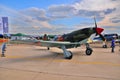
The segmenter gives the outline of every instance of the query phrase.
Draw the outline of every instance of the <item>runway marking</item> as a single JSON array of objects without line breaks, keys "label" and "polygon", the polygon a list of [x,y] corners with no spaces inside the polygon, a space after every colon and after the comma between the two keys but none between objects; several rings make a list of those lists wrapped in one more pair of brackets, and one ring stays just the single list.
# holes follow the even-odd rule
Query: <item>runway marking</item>
[{"label": "runway marking", "polygon": [[75,60],[56,60],[53,62],[59,62],[68,63],[81,64],[90,64],[101,65],[105,65],[116,66],[120,67],[120,64],[118,63],[105,62],[82,62]]},{"label": "runway marking", "polygon": [[25,58],[22,56],[5,56],[5,58],[12,58],[10,59],[19,58]]},{"label": "runway marking", "polygon": [[29,56],[25,57],[27,56],[6,56],[3,58],[14,59],[22,59],[26,60],[24,59],[29,60],[49,60],[53,58],[42,58],[36,57],[36,58]]}]

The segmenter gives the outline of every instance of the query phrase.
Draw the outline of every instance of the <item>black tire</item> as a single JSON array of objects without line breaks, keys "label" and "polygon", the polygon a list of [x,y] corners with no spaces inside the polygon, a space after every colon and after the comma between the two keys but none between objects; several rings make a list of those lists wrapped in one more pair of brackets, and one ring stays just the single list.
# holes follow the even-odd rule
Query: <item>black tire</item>
[{"label": "black tire", "polygon": [[107,48],[107,45],[103,45],[103,48]]},{"label": "black tire", "polygon": [[87,48],[86,51],[86,55],[91,55],[93,50],[91,48]]},{"label": "black tire", "polygon": [[49,46],[48,48],[47,46],[47,50],[50,50]]},{"label": "black tire", "polygon": [[72,59],[73,55],[74,54],[70,51],[67,51],[72,55],[68,57],[65,57],[65,59],[70,59],[68,60]]}]

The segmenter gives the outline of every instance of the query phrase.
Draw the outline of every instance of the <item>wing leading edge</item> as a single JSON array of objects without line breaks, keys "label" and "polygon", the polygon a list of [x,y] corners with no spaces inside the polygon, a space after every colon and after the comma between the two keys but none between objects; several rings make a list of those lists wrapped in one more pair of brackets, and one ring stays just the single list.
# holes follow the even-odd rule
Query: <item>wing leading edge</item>
[{"label": "wing leading edge", "polygon": [[75,42],[61,41],[49,41],[39,40],[36,42],[40,42],[40,46],[51,47],[55,47],[62,48],[60,47],[65,46],[67,48],[71,48],[78,47],[82,44],[86,44],[88,39],[85,39],[79,42]]}]

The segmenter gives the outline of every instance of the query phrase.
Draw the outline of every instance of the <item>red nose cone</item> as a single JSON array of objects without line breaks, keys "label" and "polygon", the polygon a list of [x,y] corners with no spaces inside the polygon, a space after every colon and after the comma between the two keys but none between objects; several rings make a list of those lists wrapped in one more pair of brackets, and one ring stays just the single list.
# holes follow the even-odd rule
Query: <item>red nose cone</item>
[{"label": "red nose cone", "polygon": [[101,32],[105,29],[101,28],[96,28],[96,30],[97,34],[101,34]]}]

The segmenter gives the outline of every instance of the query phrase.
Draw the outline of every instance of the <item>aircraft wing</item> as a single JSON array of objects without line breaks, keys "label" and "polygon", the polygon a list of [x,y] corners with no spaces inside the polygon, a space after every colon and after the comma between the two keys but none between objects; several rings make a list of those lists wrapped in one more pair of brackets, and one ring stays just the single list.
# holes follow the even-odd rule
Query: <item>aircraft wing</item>
[{"label": "aircraft wing", "polygon": [[83,44],[87,43],[87,39],[84,40],[79,42],[74,42],[60,41],[47,41],[41,40],[37,40],[37,42],[40,42],[40,46],[52,47],[56,47],[61,48],[63,46],[65,46],[67,48],[72,48],[80,46],[82,44]]}]

